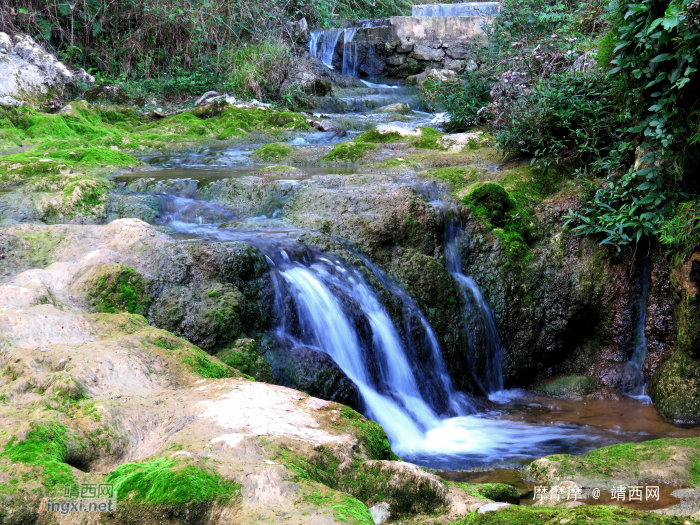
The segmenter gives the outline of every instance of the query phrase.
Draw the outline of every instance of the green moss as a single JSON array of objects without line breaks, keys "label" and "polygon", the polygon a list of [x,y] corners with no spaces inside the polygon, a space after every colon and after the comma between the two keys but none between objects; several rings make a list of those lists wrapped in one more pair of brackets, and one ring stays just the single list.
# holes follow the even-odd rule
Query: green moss
[{"label": "green moss", "polygon": [[390,143],[406,141],[408,137],[403,137],[400,133],[396,132],[381,133],[375,128],[361,134],[354,139],[355,142],[360,143],[372,143],[376,144],[381,143]]},{"label": "green moss", "polygon": [[223,350],[217,353],[216,357],[229,366],[249,376],[252,376],[255,380],[270,383],[276,383],[269,364],[265,360],[258,352],[258,346],[255,340],[251,339],[238,339],[233,348]]},{"label": "green moss", "polygon": [[501,228],[505,226],[506,222],[509,218],[509,213],[518,206],[506,190],[500,184],[493,182],[487,182],[481,184],[475,185],[469,192],[463,200],[463,203],[470,206],[476,215],[486,221],[494,227]]},{"label": "green moss", "polygon": [[147,282],[139,273],[131,268],[118,264],[109,264],[104,267],[96,278],[92,280],[88,293],[96,310],[102,313],[119,313],[124,312],[145,315],[151,301],[146,292]]},{"label": "green moss", "polygon": [[500,184],[493,182],[475,183],[461,202],[471,208],[475,216],[483,221],[487,227],[492,228],[494,233],[500,240],[506,254],[513,260],[523,259],[529,253],[529,247],[535,239],[537,232],[533,219],[526,207],[520,203]]},{"label": "green moss", "polygon": [[520,495],[517,490],[512,485],[497,483],[477,483],[473,484],[463,483],[454,483],[460,488],[466,491],[471,495],[476,497],[489,499],[495,502],[504,502],[518,505],[520,501]]},{"label": "green moss", "polygon": [[694,524],[698,523],[697,519],[672,516],[665,516],[653,513],[631,510],[614,506],[581,506],[571,509],[544,508],[528,506],[512,506],[505,509],[484,514],[472,513],[463,518],[452,523],[452,525],[557,525],[564,523],[570,523],[574,524],[583,523],[599,525],[618,525],[623,523],[629,525],[681,525],[686,521]]},{"label": "green moss", "polygon": [[279,143],[274,143],[272,144],[267,144],[259,147],[255,152],[255,156],[266,161],[278,160],[290,154],[293,148],[289,144]]},{"label": "green moss", "polygon": [[539,387],[538,390],[547,395],[559,396],[572,395],[583,395],[591,393],[598,389],[599,385],[596,379],[586,376],[566,376],[547,383]]},{"label": "green moss", "polygon": [[343,406],[341,409],[341,417],[357,431],[363,448],[368,459],[385,460],[401,460],[392,451],[387,437],[385,432],[379,424],[366,418],[349,407]]},{"label": "green moss", "polygon": [[215,473],[210,472],[202,467],[193,465],[186,459],[169,459],[162,458],[142,463],[129,463],[118,467],[105,478],[105,483],[113,483],[119,499],[157,505],[166,504],[187,504],[205,501],[211,502],[215,501],[226,502],[238,496],[240,492],[240,485]]},{"label": "green moss", "polygon": [[446,148],[439,143],[439,139],[445,134],[440,131],[432,128],[423,127],[416,128],[422,131],[421,135],[411,137],[409,144],[417,148],[433,150],[445,150]]},{"label": "green moss", "polygon": [[323,158],[324,161],[338,162],[343,161],[348,162],[354,162],[364,157],[365,153],[377,148],[376,145],[368,143],[358,143],[353,141],[338,144],[327,154]]},{"label": "green moss", "polygon": [[232,375],[231,371],[225,366],[222,363],[218,362],[202,352],[203,355],[199,355],[192,357],[187,357],[182,361],[192,365],[196,373],[202,377],[207,378],[220,378],[231,377]]},{"label": "green moss", "polygon": [[15,435],[9,440],[0,456],[9,458],[12,462],[38,466],[42,468],[42,474],[41,481],[45,487],[50,488],[72,483],[75,479],[70,467],[65,462],[67,449],[66,440],[66,428],[56,423],[50,422],[46,424],[30,423],[31,428],[24,440],[19,441]]},{"label": "green moss", "polygon": [[312,493],[304,496],[302,501],[307,502],[318,508],[329,507],[333,509],[336,517],[339,521],[353,525],[373,525],[374,522],[370,512],[363,503],[349,495],[335,492],[325,492],[315,491]]},{"label": "green moss", "polygon": [[463,187],[478,180],[481,170],[473,167],[446,167],[444,168],[432,169],[422,173],[423,177],[441,180],[448,182],[453,186],[459,188]]},{"label": "green moss", "polygon": [[522,472],[524,477],[539,482],[548,483],[559,482],[566,479],[587,479],[601,482],[607,480],[615,481],[645,478],[665,479],[671,481],[688,482],[700,487],[700,438],[687,438],[685,439],[663,439],[648,441],[641,443],[626,443],[605,447],[584,453],[580,456],[562,455],[547,456],[528,465]]},{"label": "green moss", "polygon": [[[227,139],[255,132],[272,137],[308,128],[304,117],[292,112],[235,108],[225,104],[214,104],[204,108],[198,108],[152,122],[145,116],[138,115],[131,109],[113,107],[106,109],[79,101],[71,103],[73,110],[67,113],[43,114],[28,107],[14,108],[0,108],[0,149],[9,149],[21,145],[35,146],[26,152],[3,157],[0,161],[0,184],[10,185],[19,178],[71,170],[92,170],[102,167],[126,167],[141,164],[127,152],[175,150],[191,147],[191,143],[212,142],[218,139]],[[52,161],[39,162],[43,159]]]}]

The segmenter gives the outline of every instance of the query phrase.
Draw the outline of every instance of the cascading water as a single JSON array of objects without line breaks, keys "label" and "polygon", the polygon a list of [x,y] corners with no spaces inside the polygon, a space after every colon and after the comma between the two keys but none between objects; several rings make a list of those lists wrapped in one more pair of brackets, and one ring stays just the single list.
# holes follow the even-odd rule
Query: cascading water
[{"label": "cascading water", "polygon": [[[334,255],[317,252],[299,242],[293,230],[281,228],[279,221],[267,229],[218,228],[221,209],[216,204],[176,197],[164,199],[161,222],[188,235],[220,241],[234,240],[252,243],[267,257],[275,291],[277,318],[276,339],[280,349],[303,347],[327,353],[358,389],[365,414],[382,425],[395,452],[410,461],[436,468],[464,468],[562,452],[582,451],[602,443],[597,435],[582,436],[578,427],[538,425],[501,418],[498,412],[477,412],[465,395],[454,390],[439,348],[438,341],[424,316],[406,293],[366,259],[359,257],[398,307],[388,308],[379,298],[378,292],[356,268]],[[187,211],[208,205],[212,213],[203,215]]]},{"label": "cascading water", "polygon": [[472,374],[475,380],[483,392],[487,394],[503,390],[504,386],[501,363],[502,348],[493,313],[475,281],[470,277],[462,273],[459,243],[461,228],[450,219],[446,229],[445,252],[448,270],[455,280],[463,299],[463,326],[468,339],[469,349],[469,361]]},{"label": "cascading water", "polygon": [[651,399],[646,394],[646,380],[642,368],[648,353],[647,340],[645,332],[646,318],[647,302],[651,284],[651,269],[650,258],[647,256],[642,259],[640,271],[640,275],[642,286],[639,299],[638,312],[638,321],[635,336],[635,348],[630,360],[627,364],[624,373],[624,383],[623,392],[630,396],[644,402],[651,403]]},{"label": "cascading water", "polygon": [[353,40],[359,28],[346,28],[344,31],[343,58],[342,73],[348,75],[357,76],[357,42],[354,42]]},{"label": "cascading water", "polygon": [[340,36],[344,31],[344,29],[332,29],[328,30],[319,30],[311,32],[311,39],[309,45],[309,51],[313,56],[317,56],[328,67],[332,69],[333,56]]}]

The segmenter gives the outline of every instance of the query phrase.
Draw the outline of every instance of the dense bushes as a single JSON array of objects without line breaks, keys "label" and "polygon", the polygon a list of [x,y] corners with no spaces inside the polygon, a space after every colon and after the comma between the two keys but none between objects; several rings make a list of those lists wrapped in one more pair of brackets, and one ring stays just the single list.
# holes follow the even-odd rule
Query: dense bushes
[{"label": "dense bushes", "polygon": [[615,105],[617,96],[610,81],[605,77],[588,73],[574,73],[562,72],[539,80],[502,115],[502,120],[497,126],[496,138],[500,147],[509,151],[525,153],[535,158],[549,158],[560,162],[567,161],[576,165],[587,165],[609,155],[615,144],[617,113],[620,109]]},{"label": "dense bushes", "polygon": [[450,114],[450,120],[445,126],[447,131],[461,130],[485,122],[487,113],[478,111],[489,103],[489,94],[492,82],[491,78],[473,71],[467,71],[462,73],[457,81],[450,79],[445,80],[433,79],[426,80],[421,87],[421,95],[431,109],[443,109]]},{"label": "dense bushes", "polygon": [[[470,58],[480,65],[480,70],[468,73],[459,84],[444,82],[433,96],[454,113],[454,127],[478,124],[485,116],[502,150],[526,154],[548,166],[565,163],[571,172],[575,169],[587,202],[581,209],[569,211],[574,233],[596,236],[603,243],[621,247],[658,234],[661,241],[679,247],[678,237],[693,240],[696,226],[687,213],[697,206],[681,204],[700,191],[696,168],[700,161],[700,77],[697,73],[697,50],[700,46],[700,5],[694,0],[651,0],[610,2],[595,0],[579,3],[551,0],[504,0],[500,16],[495,20],[488,46],[475,47]],[[490,104],[485,105],[483,87],[493,81]]]},{"label": "dense bushes", "polygon": [[338,0],[293,0],[289,2],[226,0],[204,0],[194,3],[187,0],[95,0],[73,3],[44,0],[11,0],[0,5],[0,30],[11,34],[21,32],[29,34],[71,66],[82,67],[96,75],[98,81],[119,82],[125,87],[140,94],[174,96],[198,94],[211,89],[261,97],[271,96],[282,81],[290,64],[292,21],[305,16],[312,26],[329,26],[344,18],[377,18],[410,13],[411,0],[390,0],[379,2],[360,0],[345,2]]}]

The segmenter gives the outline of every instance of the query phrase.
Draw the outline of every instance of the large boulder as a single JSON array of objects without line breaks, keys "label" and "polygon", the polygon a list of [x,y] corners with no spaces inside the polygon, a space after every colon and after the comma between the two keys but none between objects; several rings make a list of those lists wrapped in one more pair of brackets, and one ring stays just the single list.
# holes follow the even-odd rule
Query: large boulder
[{"label": "large boulder", "polygon": [[30,37],[26,35],[18,34],[11,38],[5,33],[0,32],[0,96],[10,96],[16,98],[43,96],[55,96],[60,97],[66,89],[73,88],[78,86],[89,87],[95,83],[95,78],[82,69],[77,72],[72,72],[53,55],[40,46]]},{"label": "large boulder", "polygon": [[321,351],[306,347],[285,348],[283,345],[271,345],[264,355],[265,359],[271,366],[276,379],[280,384],[303,391],[313,396],[347,405],[357,410],[362,410],[362,399],[357,387],[329,355]]}]

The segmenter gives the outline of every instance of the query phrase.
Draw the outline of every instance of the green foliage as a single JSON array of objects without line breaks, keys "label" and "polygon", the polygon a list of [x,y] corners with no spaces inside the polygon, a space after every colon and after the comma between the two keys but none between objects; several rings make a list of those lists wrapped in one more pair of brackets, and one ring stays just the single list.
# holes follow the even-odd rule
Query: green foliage
[{"label": "green foliage", "polygon": [[[40,0],[21,1],[21,9],[5,10],[0,18],[0,30],[13,34],[17,32],[28,33],[59,55],[70,66],[83,67],[95,74],[99,83],[118,83],[133,95],[152,97],[158,95],[177,97],[199,94],[212,89],[244,96],[276,97],[279,86],[287,75],[291,64],[289,45],[282,42],[289,32],[288,22],[305,16],[311,25],[332,26],[340,18],[384,18],[389,16],[410,14],[411,2],[407,0],[391,0],[380,2],[357,0],[350,2],[319,0],[297,0],[283,4],[272,0],[257,0],[252,3],[241,0],[203,0],[195,6],[185,0],[119,0],[115,2],[100,0],[71,4]],[[263,66],[257,70],[253,67],[256,63]]]},{"label": "green foliage", "polygon": [[292,63],[293,57],[291,50],[287,44],[280,38],[270,38],[260,42],[250,42],[233,47],[224,53],[222,59],[226,63],[225,68],[227,75],[227,91],[247,98],[254,97],[260,99],[274,99],[280,86],[285,79]]},{"label": "green foliage", "polygon": [[117,264],[111,264],[106,266],[99,276],[95,279],[88,291],[88,295],[92,298],[95,309],[99,312],[106,313],[133,313],[143,315],[145,314],[151,301],[146,292],[147,283],[141,275],[131,268]]},{"label": "green foliage", "polygon": [[700,27],[697,22],[700,7],[692,0],[644,0],[640,2],[622,1],[617,6],[617,40],[610,74],[619,76],[627,82],[626,103],[634,115],[635,124],[626,130],[626,143],[619,146],[623,154],[633,141],[639,143],[641,155],[635,167],[631,168],[616,182],[610,182],[598,191],[582,212],[571,212],[569,217],[582,223],[574,229],[577,233],[604,236],[603,243],[620,247],[658,233],[666,218],[674,213],[675,207],[682,197],[678,181],[690,174],[700,155],[695,146],[698,111],[695,107],[700,84],[696,66],[697,50],[700,45]]},{"label": "green foliage", "polygon": [[105,483],[113,483],[120,500],[128,500],[133,502],[158,505],[163,504],[186,504],[206,501],[210,502],[217,501],[226,502],[240,494],[240,485],[215,473],[190,464],[187,460],[159,458],[148,462],[138,463],[129,463],[119,466],[105,478]]},{"label": "green foliage", "polygon": [[659,233],[659,240],[664,244],[680,252],[689,253],[697,247],[700,243],[700,200],[696,199],[688,202],[681,203],[677,208],[674,215],[665,218],[660,222],[658,227]]},{"label": "green foliage", "polygon": [[524,153],[536,159],[547,158],[559,163],[565,161],[574,165],[584,165],[607,156],[615,145],[613,133],[618,109],[612,84],[605,77],[584,73],[558,73],[539,80],[528,93],[517,100],[498,124],[496,136],[497,143],[503,150]]},{"label": "green foliage", "polygon": [[287,11],[294,20],[305,16],[310,25],[326,28],[337,27],[337,21],[345,19],[374,19],[387,18],[393,16],[410,16],[412,6],[414,2],[407,0],[386,0],[379,2],[372,0],[353,0],[349,2],[338,0],[295,0],[288,6]]},{"label": "green foliage", "polygon": [[465,71],[457,80],[451,79],[446,80],[430,79],[426,80],[419,89],[422,98],[429,108],[435,110],[444,108],[450,115],[450,120],[444,128],[448,131],[460,131],[476,125],[482,124],[486,121],[487,113],[478,111],[489,104],[489,95],[493,80],[493,76],[487,76],[477,71]]},{"label": "green foliage", "polygon": [[49,489],[72,483],[75,479],[71,471],[70,466],[65,463],[67,448],[65,438],[67,432],[66,428],[56,423],[38,424],[31,422],[31,428],[24,440],[20,441],[14,436],[9,440],[0,456],[7,457],[13,462],[39,466],[43,469],[42,483]]}]

